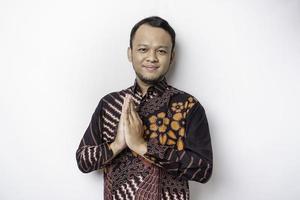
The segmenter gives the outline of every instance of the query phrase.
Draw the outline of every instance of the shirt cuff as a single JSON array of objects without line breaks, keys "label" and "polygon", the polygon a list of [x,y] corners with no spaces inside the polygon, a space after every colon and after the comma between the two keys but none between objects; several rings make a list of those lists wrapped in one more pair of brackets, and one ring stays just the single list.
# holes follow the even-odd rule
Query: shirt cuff
[{"label": "shirt cuff", "polygon": [[113,157],[113,152],[108,143],[106,142],[101,145],[101,150],[104,156],[103,157],[103,161],[102,159],[103,164],[106,164],[110,162],[112,157]]}]

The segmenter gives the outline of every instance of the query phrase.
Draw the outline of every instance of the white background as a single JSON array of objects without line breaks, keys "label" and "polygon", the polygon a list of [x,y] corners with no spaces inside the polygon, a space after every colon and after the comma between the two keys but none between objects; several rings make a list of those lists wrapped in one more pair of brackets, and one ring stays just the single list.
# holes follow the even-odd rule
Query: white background
[{"label": "white background", "polygon": [[206,184],[191,183],[191,199],[220,200],[296,200],[300,198],[300,155],[300,129],[299,125],[300,97],[300,0],[239,0],[223,1],[212,0],[202,1],[158,0],[146,1],[54,0],[50,1],[32,0],[0,0],[0,123],[1,127],[0,152],[0,200],[54,200],[92,200],[103,199],[103,181],[101,172],[82,174],[77,167],[75,153],[80,141],[100,98],[110,92],[126,88],[133,84],[135,75],[131,65],[127,60],[126,53],[131,28],[138,20],[151,15],[158,15],[168,20],[177,32],[177,55],[176,64],[167,77],[169,84],[193,94],[205,108],[210,126],[214,152],[214,171],[211,180]]}]

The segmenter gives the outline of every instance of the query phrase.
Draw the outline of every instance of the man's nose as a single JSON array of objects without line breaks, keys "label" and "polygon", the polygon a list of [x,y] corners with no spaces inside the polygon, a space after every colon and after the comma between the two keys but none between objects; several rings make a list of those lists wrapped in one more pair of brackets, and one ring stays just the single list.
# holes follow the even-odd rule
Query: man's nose
[{"label": "man's nose", "polygon": [[147,57],[147,61],[152,62],[157,62],[158,60],[156,53],[156,51],[152,50],[150,51],[149,52],[149,53]]}]

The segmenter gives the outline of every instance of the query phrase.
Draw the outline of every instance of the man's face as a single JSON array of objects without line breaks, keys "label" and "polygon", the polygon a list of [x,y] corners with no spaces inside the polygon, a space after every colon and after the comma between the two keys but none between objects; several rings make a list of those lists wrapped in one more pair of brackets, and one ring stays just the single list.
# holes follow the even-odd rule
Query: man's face
[{"label": "man's face", "polygon": [[172,42],[171,37],[168,32],[161,28],[153,27],[146,24],[142,24],[136,32],[132,42],[132,49],[128,47],[128,59],[132,64],[138,79],[143,82],[147,84],[153,84],[158,81],[168,72],[169,68],[174,56],[174,52],[171,52],[172,48]]}]

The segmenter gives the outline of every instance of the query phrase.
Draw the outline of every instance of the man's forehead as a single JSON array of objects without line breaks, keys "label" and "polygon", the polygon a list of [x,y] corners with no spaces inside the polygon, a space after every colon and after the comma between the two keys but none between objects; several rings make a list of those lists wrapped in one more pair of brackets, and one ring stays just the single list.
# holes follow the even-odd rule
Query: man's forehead
[{"label": "man's forehead", "polygon": [[135,43],[135,45],[152,45],[168,47],[173,44],[172,43],[171,37],[169,33],[163,29],[158,27],[153,27],[149,25],[145,24],[143,25],[141,25],[136,32],[134,37],[133,39],[133,43]]}]

